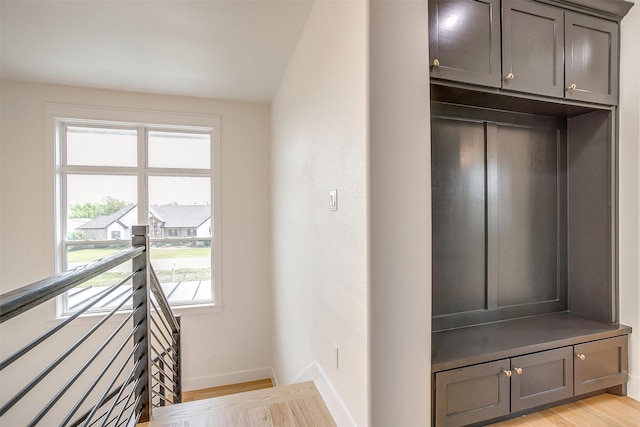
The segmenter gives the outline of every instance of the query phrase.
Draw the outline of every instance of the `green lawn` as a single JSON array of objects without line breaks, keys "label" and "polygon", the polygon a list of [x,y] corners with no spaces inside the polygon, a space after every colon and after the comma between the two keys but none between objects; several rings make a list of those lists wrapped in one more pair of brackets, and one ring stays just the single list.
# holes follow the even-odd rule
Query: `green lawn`
[{"label": "green lawn", "polygon": [[[190,258],[197,257],[210,257],[210,247],[167,247],[165,248],[151,248],[151,255],[152,259]],[[93,248],[89,249],[81,249],[68,252],[68,263],[88,263],[107,256],[117,252],[122,249],[112,248]]]},{"label": "green lawn", "polygon": [[[168,270],[163,270],[155,271],[161,283],[172,282],[187,282],[194,281],[211,280],[211,271],[207,269],[183,268],[179,268],[174,271]],[[130,274],[129,272],[106,272],[78,286],[79,287],[90,287],[88,286],[99,287],[110,286],[115,284],[122,280]]]},{"label": "green lawn", "polygon": [[177,247],[155,248],[151,247],[151,258],[154,259],[182,258],[193,257],[209,257],[211,252],[211,247],[195,247],[181,248]]},{"label": "green lawn", "polygon": [[67,258],[69,263],[88,263],[107,256],[117,252],[122,249],[106,248],[95,249],[84,249],[69,251]]}]

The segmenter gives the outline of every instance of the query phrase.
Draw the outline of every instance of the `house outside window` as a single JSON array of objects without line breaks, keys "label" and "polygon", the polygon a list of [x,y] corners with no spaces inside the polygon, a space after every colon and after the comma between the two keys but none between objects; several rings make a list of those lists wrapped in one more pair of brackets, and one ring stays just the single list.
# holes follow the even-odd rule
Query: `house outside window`
[{"label": "house outside window", "polygon": [[[216,246],[213,233],[179,235],[180,227],[194,230],[201,225],[211,223],[216,231],[214,216],[215,161],[218,148],[219,128],[152,125],[52,118],[57,150],[56,181],[57,218],[59,242],[58,270],[63,271],[91,262],[130,246],[132,225],[149,224],[151,262],[167,294],[177,295],[170,302],[173,306],[221,305],[219,277],[211,245]],[[58,300],[58,316],[72,313],[82,303],[108,285],[116,283],[131,272],[131,263],[103,275],[113,280],[108,282],[102,277],[86,282],[90,289],[70,290]],[[100,309],[109,310],[108,304]]]}]

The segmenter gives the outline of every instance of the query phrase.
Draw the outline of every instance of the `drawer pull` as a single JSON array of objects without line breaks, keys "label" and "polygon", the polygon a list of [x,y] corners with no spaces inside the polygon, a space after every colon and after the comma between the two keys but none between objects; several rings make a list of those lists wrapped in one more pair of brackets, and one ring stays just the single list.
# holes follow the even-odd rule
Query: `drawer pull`
[{"label": "drawer pull", "polygon": [[438,59],[437,58],[433,60],[432,65],[434,67],[439,67],[440,65],[440,63]]},{"label": "drawer pull", "polygon": [[576,357],[582,361],[584,361],[586,358],[587,357],[583,354],[576,354]]},{"label": "drawer pull", "polygon": [[522,375],[523,371],[523,369],[521,368],[515,368],[515,370],[518,375]]},{"label": "drawer pull", "polygon": [[504,370],[504,369],[500,372],[503,372],[506,376],[510,378],[512,375],[512,371],[510,370]]},{"label": "drawer pull", "polygon": [[510,72],[510,74],[509,72],[505,78],[505,80],[509,81],[510,80],[514,79],[514,74]]},{"label": "drawer pull", "polygon": [[566,89],[571,90],[576,90],[577,87],[575,83],[573,83]]}]

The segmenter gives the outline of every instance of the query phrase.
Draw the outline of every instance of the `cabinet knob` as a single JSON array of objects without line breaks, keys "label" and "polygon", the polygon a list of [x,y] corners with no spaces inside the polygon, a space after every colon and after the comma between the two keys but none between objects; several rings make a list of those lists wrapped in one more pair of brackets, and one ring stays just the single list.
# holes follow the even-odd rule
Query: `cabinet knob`
[{"label": "cabinet knob", "polygon": [[584,361],[586,358],[587,357],[583,354],[576,354],[576,357],[582,361]]},{"label": "cabinet knob", "polygon": [[575,83],[573,83],[566,89],[571,90],[575,90],[577,87]]},{"label": "cabinet knob", "polygon": [[522,375],[523,371],[523,369],[521,368],[515,368],[515,370],[518,375]]},{"label": "cabinet knob", "polygon": [[506,75],[505,80],[511,80],[515,78],[514,74],[510,72]]},{"label": "cabinet knob", "polygon": [[510,378],[512,375],[512,371],[510,370],[504,370],[504,369],[500,372],[503,372],[506,376]]},{"label": "cabinet knob", "polygon": [[439,67],[440,65],[440,63],[438,59],[437,58],[433,60],[432,65],[434,67]]}]

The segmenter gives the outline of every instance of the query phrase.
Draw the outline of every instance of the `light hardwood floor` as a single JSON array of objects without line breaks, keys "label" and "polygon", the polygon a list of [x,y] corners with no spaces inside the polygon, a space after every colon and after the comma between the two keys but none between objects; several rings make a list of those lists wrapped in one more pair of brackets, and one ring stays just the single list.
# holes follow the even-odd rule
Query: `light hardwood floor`
[{"label": "light hardwood floor", "polygon": [[[162,427],[265,426],[336,426],[313,383],[295,384],[291,386],[274,388],[270,379],[256,381],[182,393],[184,402],[194,402],[186,406],[168,407],[155,410],[152,422],[140,425],[151,427]],[[608,394],[598,396],[495,424],[491,427],[640,427],[640,403],[628,397],[621,397]],[[203,400],[216,397],[210,401]]]},{"label": "light hardwood floor", "polygon": [[514,419],[494,424],[491,427],[551,427],[555,426],[572,427],[640,427],[640,403],[628,397],[622,397],[609,394],[603,394],[597,396],[542,411]]},{"label": "light hardwood floor", "polygon": [[307,382],[278,387],[272,387],[246,392],[201,400],[197,400],[175,405],[154,409],[151,420],[147,425],[151,427],[214,427],[231,426],[254,427],[285,427],[289,426],[310,427],[332,427],[336,425],[313,382]]},{"label": "light hardwood floor", "polygon": [[268,378],[259,380],[211,388],[183,392],[182,397],[182,403],[222,396],[257,390],[273,387],[272,379]]}]

